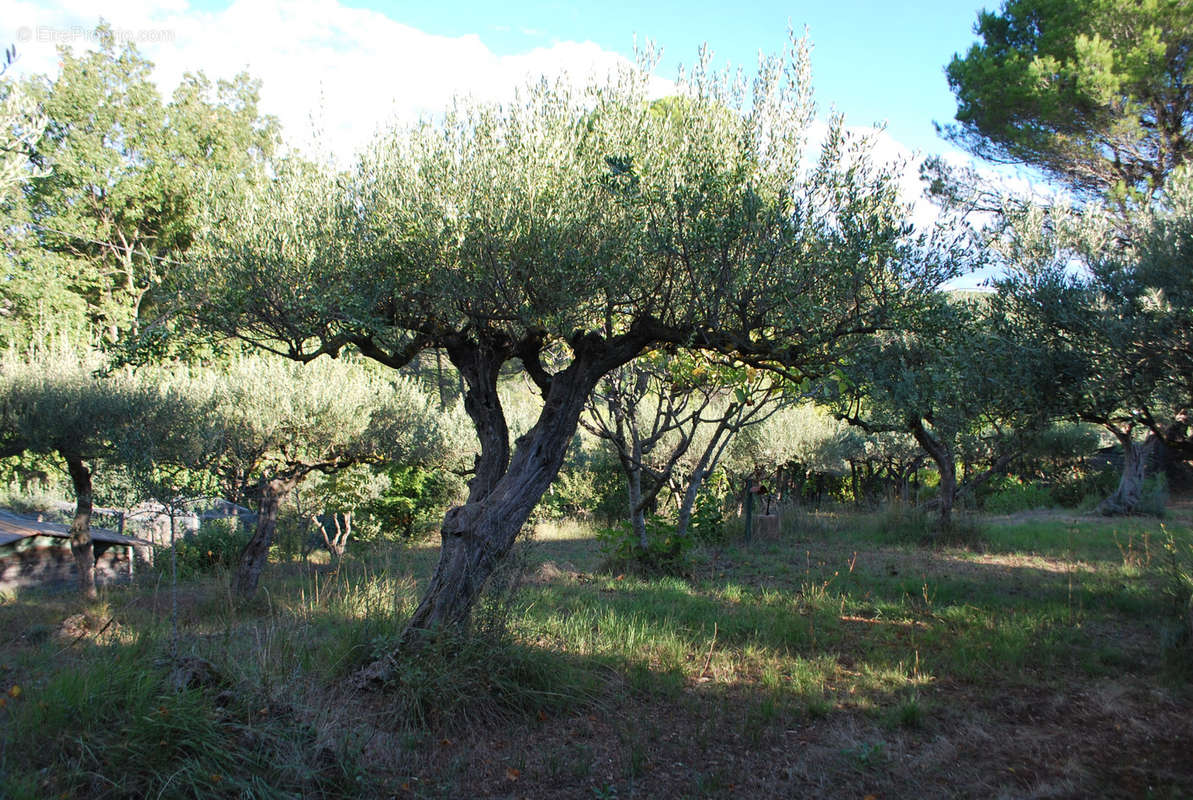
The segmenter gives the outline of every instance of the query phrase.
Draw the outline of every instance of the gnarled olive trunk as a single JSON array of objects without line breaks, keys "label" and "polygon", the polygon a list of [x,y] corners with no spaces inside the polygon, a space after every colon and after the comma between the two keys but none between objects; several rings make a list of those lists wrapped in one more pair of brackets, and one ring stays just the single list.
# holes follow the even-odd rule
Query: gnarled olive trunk
[{"label": "gnarled olive trunk", "polygon": [[[441,526],[441,554],[428,588],[402,634],[399,647],[416,646],[431,630],[466,629],[475,603],[496,566],[509,553],[533,509],[558,474],[587,399],[601,376],[635,356],[642,345],[622,340],[613,348],[597,335],[589,335],[572,344],[578,355],[569,367],[551,377],[540,416],[533,427],[518,439],[511,459],[506,423],[497,392],[497,378],[504,354],[492,343],[475,344],[459,340],[448,343],[447,352],[467,384],[464,405],[476,428],[481,447],[465,504],[448,510]],[[386,681],[392,675],[394,659],[392,653],[359,671],[352,682],[360,688]]]},{"label": "gnarled olive trunk", "polygon": [[268,479],[262,483],[256,526],[253,535],[242,552],[239,565],[233,583],[233,592],[239,600],[246,600],[252,597],[259,583],[260,576],[268,560],[268,553],[276,528],[280,502],[297,483],[297,478],[290,476]]},{"label": "gnarled olive trunk", "polygon": [[939,525],[943,528],[949,527],[952,523],[951,513],[956,501],[957,491],[957,483],[955,459],[952,451],[946,443],[932,434],[920,420],[915,420],[911,426],[913,436],[917,442],[933,460],[937,467],[940,477],[937,505]]},{"label": "gnarled olive trunk", "polygon": [[76,511],[70,527],[70,546],[77,565],[80,593],[89,598],[97,597],[94,550],[90,533],[90,523],[93,506],[92,472],[84,463],[80,455],[75,453],[63,453],[72,482],[76,498]]},{"label": "gnarled olive trunk", "polygon": [[1109,516],[1132,513],[1136,510],[1142,497],[1143,484],[1146,477],[1149,463],[1159,440],[1154,434],[1149,434],[1142,443],[1135,442],[1130,432],[1112,428],[1112,431],[1119,440],[1123,448],[1124,460],[1120,481],[1115,491],[1098,506],[1098,513]]}]

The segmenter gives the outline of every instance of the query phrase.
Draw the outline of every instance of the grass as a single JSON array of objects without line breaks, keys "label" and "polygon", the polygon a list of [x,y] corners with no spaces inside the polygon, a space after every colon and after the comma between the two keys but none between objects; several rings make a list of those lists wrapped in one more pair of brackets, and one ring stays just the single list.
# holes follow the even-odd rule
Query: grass
[{"label": "grass", "polygon": [[[95,606],[64,595],[22,594],[0,604],[0,691],[9,692],[0,711],[0,797],[378,797],[1035,796],[1179,797],[1193,795],[1193,696],[1189,682],[1190,648],[1176,636],[1166,536],[1187,553],[1193,541],[1188,519],[1107,521],[1048,514],[968,521],[961,538],[930,537],[903,515],[789,514],[781,539],[697,550],[683,578],[603,574],[592,530],[580,522],[542,525],[477,614],[475,637],[438,643],[401,661],[391,689],[363,695],[345,689],[347,675],[390,648],[437,556],[430,545],[394,546],[352,556],[339,567],[275,564],[258,601],[244,609],[229,603],[227,575],[217,573],[179,585],[181,641],[170,638],[168,585],[147,574],[140,585],[109,589]],[[181,683],[169,657],[175,651],[205,668]]]}]

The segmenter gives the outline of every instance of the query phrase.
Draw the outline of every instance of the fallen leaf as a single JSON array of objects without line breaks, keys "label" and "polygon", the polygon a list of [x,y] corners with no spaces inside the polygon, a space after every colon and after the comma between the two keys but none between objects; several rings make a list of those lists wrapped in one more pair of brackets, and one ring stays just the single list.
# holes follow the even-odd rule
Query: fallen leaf
[{"label": "fallen leaf", "polygon": [[15,699],[21,695],[22,691],[21,687],[18,685],[13,685],[8,692],[9,696]]}]

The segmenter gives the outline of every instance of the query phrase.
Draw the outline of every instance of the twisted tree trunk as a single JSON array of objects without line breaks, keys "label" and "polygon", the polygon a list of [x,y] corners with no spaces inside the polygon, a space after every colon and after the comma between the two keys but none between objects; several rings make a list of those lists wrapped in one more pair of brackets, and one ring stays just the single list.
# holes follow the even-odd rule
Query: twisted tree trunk
[{"label": "twisted tree trunk", "polygon": [[1097,510],[1102,515],[1111,516],[1131,513],[1136,510],[1142,497],[1143,483],[1147,475],[1147,468],[1159,440],[1154,434],[1149,434],[1142,443],[1136,442],[1133,438],[1130,430],[1110,428],[1123,447],[1124,462],[1119,484],[1114,493],[1102,501]]},{"label": "twisted tree trunk", "polygon": [[92,471],[86,466],[78,453],[63,453],[72,482],[76,498],[76,511],[70,527],[70,545],[77,567],[80,592],[89,599],[97,598],[94,549],[90,533],[90,522],[93,506]]},{"label": "twisted tree trunk", "polygon": [[317,519],[317,523],[326,548],[333,560],[338,562],[345,555],[352,528],[352,511],[341,512],[333,511],[324,517],[329,517],[333,531],[329,534],[328,525],[323,520]]},{"label": "twisted tree trunk", "polygon": [[951,513],[955,503],[957,492],[957,484],[955,460],[952,451],[945,442],[933,435],[924,425],[922,421],[917,419],[910,425],[913,436],[917,442],[933,460],[937,467],[940,477],[938,503],[939,524],[943,528],[948,528],[952,522]]},{"label": "twisted tree trunk", "polygon": [[642,463],[643,454],[640,442],[636,437],[633,443],[633,451],[630,459],[622,459],[623,470],[627,479],[628,506],[633,535],[644,553],[649,547],[649,540],[646,527],[645,516],[645,509],[646,503],[643,498],[642,477],[643,468]]},{"label": "twisted tree trunk", "polygon": [[[479,344],[459,338],[447,342],[447,353],[467,384],[464,405],[476,428],[481,447],[466,503],[446,512],[441,528],[441,555],[427,589],[399,639],[398,649],[416,647],[434,630],[467,630],[472,608],[497,564],[509,553],[533,509],[558,474],[588,397],[602,375],[633,358],[641,349],[641,343],[624,336],[612,343],[595,334],[586,334],[572,343],[576,356],[570,367],[539,383],[545,386],[545,404],[535,425],[519,438],[511,458],[506,423],[497,390],[498,371],[507,355],[499,342],[481,340]],[[365,688],[384,683],[394,672],[396,650],[361,670],[353,679],[354,686]]]},{"label": "twisted tree trunk", "polygon": [[258,587],[260,576],[267,562],[269,549],[276,529],[277,519],[281,501],[298,482],[298,477],[287,475],[266,480],[262,484],[256,525],[254,533],[242,552],[238,569],[233,582],[233,590],[236,597],[242,601],[250,599]]}]

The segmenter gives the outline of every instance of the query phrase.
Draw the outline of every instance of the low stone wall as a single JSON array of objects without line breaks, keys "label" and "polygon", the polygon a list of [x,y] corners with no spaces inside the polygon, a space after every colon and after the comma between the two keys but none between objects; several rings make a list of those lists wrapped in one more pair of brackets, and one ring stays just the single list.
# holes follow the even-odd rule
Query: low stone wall
[{"label": "low stone wall", "polygon": [[[36,536],[11,544],[0,546],[0,592],[35,586],[67,587],[77,584],[78,572],[74,557],[67,542],[56,537]],[[128,582],[132,577],[134,568],[129,546],[94,542],[97,584]]]}]

